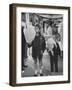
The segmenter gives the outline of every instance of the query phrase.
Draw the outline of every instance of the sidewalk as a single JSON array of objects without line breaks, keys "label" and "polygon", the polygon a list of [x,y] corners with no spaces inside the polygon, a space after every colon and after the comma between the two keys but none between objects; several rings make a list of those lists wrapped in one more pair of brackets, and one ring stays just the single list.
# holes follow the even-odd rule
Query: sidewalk
[{"label": "sidewalk", "polygon": [[[43,61],[43,75],[46,76],[60,75],[64,74],[63,73],[63,60],[60,58],[59,57],[58,64],[58,72],[57,73],[55,72],[51,72],[50,69],[50,62],[49,55],[46,53],[44,53],[42,61]],[[32,77],[34,74],[34,62],[31,56],[29,56],[27,60],[27,64],[28,66],[22,74],[22,77]]]}]

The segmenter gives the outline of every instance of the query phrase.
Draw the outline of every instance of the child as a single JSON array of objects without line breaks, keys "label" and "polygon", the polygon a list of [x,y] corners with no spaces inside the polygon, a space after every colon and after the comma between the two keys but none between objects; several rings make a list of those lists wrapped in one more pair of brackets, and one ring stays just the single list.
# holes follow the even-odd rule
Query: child
[{"label": "child", "polygon": [[48,50],[50,56],[50,60],[51,72],[54,72],[54,68],[55,68],[55,72],[58,72],[58,55],[60,55],[60,48],[56,38],[56,36],[54,36],[53,39],[55,41],[50,41],[53,42],[52,45],[53,47],[52,48]]},{"label": "child", "polygon": [[35,27],[36,35],[32,43],[32,55],[34,62],[35,72],[34,76],[37,76],[38,72],[37,67],[37,58],[39,61],[39,66],[40,72],[39,70],[40,76],[43,76],[42,69],[42,61],[43,53],[45,49],[45,41],[44,37],[40,34],[40,29],[39,25],[36,25]]}]

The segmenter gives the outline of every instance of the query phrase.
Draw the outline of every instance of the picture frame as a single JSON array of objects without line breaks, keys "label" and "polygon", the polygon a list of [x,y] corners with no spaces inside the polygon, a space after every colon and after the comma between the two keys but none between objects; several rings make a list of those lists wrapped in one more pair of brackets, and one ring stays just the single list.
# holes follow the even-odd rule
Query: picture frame
[{"label": "picture frame", "polygon": [[[55,6],[43,5],[27,4],[22,4],[12,3],[14,4],[10,4],[9,7],[10,17],[9,15],[10,22],[9,20],[10,30],[10,35],[9,33],[10,37],[9,41],[10,43],[10,49],[9,47],[10,52],[9,57],[10,55],[9,68],[9,84],[12,86],[24,86],[41,85],[57,84],[64,83],[70,83],[70,7],[60,6]],[[53,20],[58,24],[59,21],[57,20],[61,20],[62,23],[63,21],[63,43],[64,41],[63,46],[63,63],[62,61],[63,66],[61,75],[56,75],[56,72],[53,76],[52,73],[50,75],[41,77],[40,76],[38,77],[26,76],[28,77],[24,76],[24,78],[21,73],[21,66],[22,54],[21,56],[22,52],[20,51],[24,48],[21,48],[23,43],[21,44],[22,41],[20,40],[22,39],[21,36],[21,34],[22,36],[21,31],[22,33],[21,28],[22,23],[23,25],[22,21],[26,23],[27,25],[31,20],[32,24],[38,23],[36,24],[42,24],[43,26],[43,33],[44,31],[45,33],[45,29],[44,28],[47,26],[45,26],[48,22],[49,20]],[[35,15],[39,15],[39,18],[35,17]],[[35,19],[39,21],[33,21],[35,20],[34,17],[38,19]],[[41,22],[42,20],[43,24]],[[25,14],[27,13],[27,15]],[[31,73],[33,73],[32,71]],[[56,11],[58,12],[55,12]],[[25,16],[26,15],[26,18]]]}]

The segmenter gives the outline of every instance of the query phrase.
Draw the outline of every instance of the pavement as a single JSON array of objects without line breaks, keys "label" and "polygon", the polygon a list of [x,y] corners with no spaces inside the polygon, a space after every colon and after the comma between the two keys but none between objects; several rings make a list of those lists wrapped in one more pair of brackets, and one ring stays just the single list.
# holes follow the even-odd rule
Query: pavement
[{"label": "pavement", "polygon": [[[51,72],[50,67],[50,59],[48,54],[45,50],[42,61],[43,63],[43,76],[50,76],[63,75],[63,59],[59,57],[58,60],[58,72]],[[33,77],[34,75],[34,70],[35,72],[34,67],[34,61],[32,57],[30,56],[29,55],[26,61],[26,63],[28,66],[29,67],[25,68],[24,72],[21,73],[21,76],[24,77]],[[39,64],[38,63],[38,65],[39,65]],[[39,71],[39,68],[38,69]]]}]

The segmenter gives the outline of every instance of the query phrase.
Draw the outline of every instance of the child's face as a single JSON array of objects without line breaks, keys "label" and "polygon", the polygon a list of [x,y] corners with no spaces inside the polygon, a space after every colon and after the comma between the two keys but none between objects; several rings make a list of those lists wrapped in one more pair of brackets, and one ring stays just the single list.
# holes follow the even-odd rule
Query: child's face
[{"label": "child's face", "polygon": [[39,36],[39,29],[36,25],[35,29],[36,33],[36,36]]},{"label": "child's face", "polygon": [[35,29],[36,33],[39,32],[39,29],[36,25]]}]

